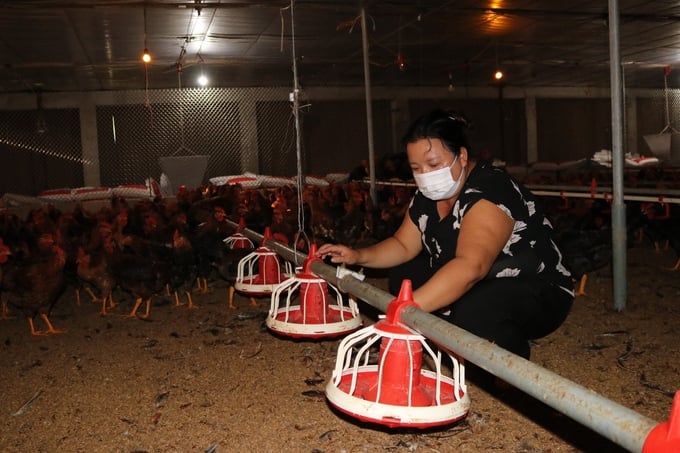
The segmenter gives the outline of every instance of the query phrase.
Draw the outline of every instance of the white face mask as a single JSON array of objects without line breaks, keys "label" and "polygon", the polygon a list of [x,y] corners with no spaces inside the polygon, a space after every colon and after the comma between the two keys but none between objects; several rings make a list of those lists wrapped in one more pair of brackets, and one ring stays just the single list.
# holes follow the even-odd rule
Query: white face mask
[{"label": "white face mask", "polygon": [[460,187],[461,177],[456,180],[454,180],[451,174],[451,169],[459,156],[455,156],[453,162],[447,167],[420,174],[414,173],[414,179],[421,193],[426,197],[432,200],[437,201],[447,199],[456,194]]}]

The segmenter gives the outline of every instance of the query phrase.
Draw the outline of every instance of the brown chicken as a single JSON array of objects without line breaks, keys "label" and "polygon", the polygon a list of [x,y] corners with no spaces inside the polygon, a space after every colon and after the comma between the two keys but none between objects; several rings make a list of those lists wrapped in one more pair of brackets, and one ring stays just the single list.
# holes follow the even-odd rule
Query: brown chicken
[{"label": "brown chicken", "polygon": [[[48,317],[53,307],[65,289],[66,281],[63,270],[66,260],[66,254],[61,248],[55,245],[52,236],[48,234],[43,234],[40,240],[40,252],[24,261],[14,264],[3,277],[2,287],[7,296],[9,303],[21,310],[28,320],[31,334],[36,336],[54,334],[64,332],[54,328]],[[46,325],[48,330],[40,331],[36,330],[33,319],[39,314]],[[49,250],[45,249],[49,244]]]},{"label": "brown chicken", "polygon": [[169,289],[174,295],[176,306],[184,305],[179,296],[180,291],[184,292],[187,298],[187,307],[191,309],[199,307],[193,301],[192,296],[190,291],[197,276],[198,265],[195,252],[191,243],[187,235],[175,230],[173,234],[172,247],[172,254],[170,257],[170,266],[167,277],[167,285]]},{"label": "brown chicken", "polygon": [[[229,285],[228,292],[228,307],[235,310],[237,307],[234,303],[235,290],[234,285],[236,279],[239,262],[246,256],[253,252],[254,248],[245,246],[231,248],[223,243],[219,248],[219,253],[213,264],[219,275]],[[254,298],[250,296],[251,305],[256,306],[258,305]]]},{"label": "brown chicken", "polygon": [[107,309],[115,308],[116,304],[113,300],[112,292],[115,287],[116,283],[114,276],[110,269],[106,254],[103,250],[87,253],[80,247],[77,253],[77,275],[80,282],[93,287],[99,295],[94,295],[95,302],[101,302],[100,315],[109,315]]},{"label": "brown chicken", "polygon": [[[5,263],[7,263],[8,259],[11,254],[10,248],[5,244],[2,238],[0,238],[0,288],[2,287],[3,275]],[[8,309],[7,302],[3,297],[2,302],[2,314],[0,315],[0,319],[10,319],[9,311]]]},{"label": "brown chicken", "polygon": [[146,303],[146,311],[140,318],[149,318],[152,296],[162,291],[168,281],[169,264],[153,257],[124,253],[118,250],[114,250],[110,257],[111,270],[118,286],[135,298],[135,305],[125,318],[135,318],[142,303]]}]

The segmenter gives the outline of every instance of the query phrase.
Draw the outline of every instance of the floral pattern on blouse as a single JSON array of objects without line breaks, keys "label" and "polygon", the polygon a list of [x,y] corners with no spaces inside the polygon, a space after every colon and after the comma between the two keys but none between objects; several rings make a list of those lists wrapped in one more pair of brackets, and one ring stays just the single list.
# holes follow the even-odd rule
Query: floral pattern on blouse
[{"label": "floral pattern on blouse", "polygon": [[409,206],[409,216],[420,231],[423,248],[430,256],[430,266],[433,272],[437,270],[454,257],[462,221],[469,210],[480,200],[484,199],[494,204],[515,221],[510,237],[494,262],[486,278],[511,278],[529,274],[534,275],[558,286],[573,296],[573,285],[570,273],[562,262],[562,255],[553,238],[553,229],[549,221],[538,208],[536,200],[529,190],[512,179],[504,170],[486,166],[477,165],[470,173],[450,214],[440,220],[435,202],[426,198],[417,190]]}]

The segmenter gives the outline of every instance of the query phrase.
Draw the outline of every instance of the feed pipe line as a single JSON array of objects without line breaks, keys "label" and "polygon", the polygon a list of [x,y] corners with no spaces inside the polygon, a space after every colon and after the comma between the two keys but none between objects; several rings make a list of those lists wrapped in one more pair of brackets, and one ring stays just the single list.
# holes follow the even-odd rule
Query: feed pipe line
[{"label": "feed pipe line", "polygon": [[[554,196],[566,198],[584,198],[601,199],[611,201],[612,197],[611,187],[598,187],[597,189],[582,187],[566,186],[544,185],[528,185],[526,186],[534,195],[541,196]],[[661,203],[680,204],[680,190],[675,190],[669,189],[662,191],[654,189],[634,188],[624,189],[623,200],[630,201],[656,202]]]},{"label": "feed pipe line", "polygon": [[[541,196],[552,196],[566,198],[584,198],[601,199],[610,201],[613,197],[612,192],[612,188],[603,186],[594,191],[590,187],[547,185],[525,185],[534,195]],[[680,204],[680,190],[667,189],[662,191],[655,189],[633,188],[624,189],[624,193],[623,200],[628,201],[657,202],[661,203]],[[404,187],[415,187],[414,182],[396,181],[376,181],[377,185]],[[362,182],[369,183],[365,178]]]},{"label": "feed pipe line", "polygon": [[[414,307],[407,307],[401,313],[401,321],[422,334],[438,345],[475,364],[576,421],[632,452],[641,452],[652,431],[665,426],[628,408],[610,400],[578,384],[495,345],[431,314]],[[341,291],[349,293],[385,313],[395,296],[360,280],[349,274],[338,277],[337,269],[318,260],[310,263],[310,269],[318,276],[337,286]],[[273,240],[268,240],[265,245],[289,261],[301,264],[307,256]],[[244,229],[240,231],[252,240],[261,243],[264,236],[249,229]],[[645,448],[644,453],[666,451],[667,445],[657,448]],[[677,393],[675,407],[680,408],[680,393]],[[229,221],[236,228],[236,223]]]}]

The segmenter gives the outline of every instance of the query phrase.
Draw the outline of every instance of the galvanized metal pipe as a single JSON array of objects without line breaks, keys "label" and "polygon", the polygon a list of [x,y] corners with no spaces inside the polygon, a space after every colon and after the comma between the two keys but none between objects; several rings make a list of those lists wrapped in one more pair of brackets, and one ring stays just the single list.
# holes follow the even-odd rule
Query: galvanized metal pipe
[{"label": "galvanized metal pipe", "polygon": [[611,206],[612,242],[612,252],[613,292],[614,306],[617,311],[621,311],[626,307],[627,291],[626,269],[627,263],[626,208],[624,203],[623,178],[624,159],[623,140],[623,91],[619,33],[619,11],[618,0],[608,0],[610,67],[612,152],[612,175],[613,197]]},{"label": "galvanized metal pipe", "polygon": [[[590,187],[567,185],[525,185],[535,196],[551,196],[569,198],[587,198],[609,200],[613,200],[613,188],[605,186],[598,186],[594,193]],[[623,200],[628,201],[658,202],[661,203],[680,204],[680,190],[669,189],[623,188]],[[377,181],[375,185],[407,187],[415,187],[414,182],[396,181]],[[369,182],[366,178],[363,182]]]},{"label": "galvanized metal pipe", "polygon": [[[414,307],[407,307],[400,313],[402,321],[443,348],[482,368],[603,436],[632,452],[640,452],[650,432],[658,423],[628,408],[610,400],[586,388],[495,345],[431,314]],[[309,265],[313,273],[335,285],[344,292],[349,293],[384,312],[395,296],[349,275],[338,279],[335,267],[327,265],[321,261],[314,261]],[[275,241],[267,241],[266,246],[291,262],[302,263],[307,256]],[[245,228],[242,233],[254,241],[261,242],[264,236]]]},{"label": "galvanized metal pipe", "polygon": [[367,139],[369,162],[370,195],[373,203],[377,202],[376,176],[375,169],[373,122],[371,85],[369,57],[369,47],[365,7],[361,7],[360,16],[361,20],[362,42],[363,65],[364,75],[365,99],[367,134]]},{"label": "galvanized metal pipe", "polygon": [[[567,198],[582,198],[608,200],[612,200],[612,194],[607,192],[601,192],[593,194],[585,192],[557,191],[532,190],[532,193],[537,196],[549,196]],[[643,195],[624,195],[623,199],[627,201],[655,202],[660,203],[680,204],[680,197],[651,196]]]}]

